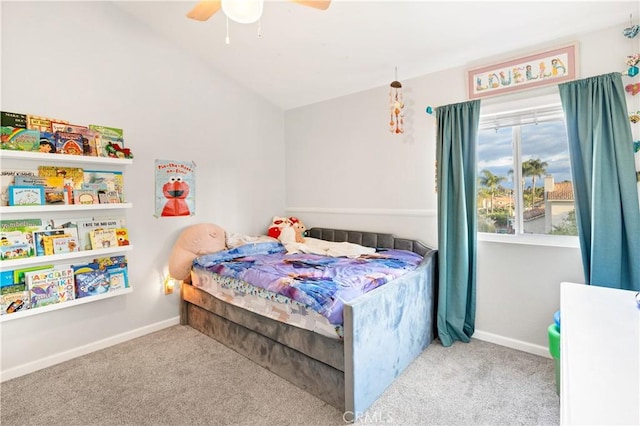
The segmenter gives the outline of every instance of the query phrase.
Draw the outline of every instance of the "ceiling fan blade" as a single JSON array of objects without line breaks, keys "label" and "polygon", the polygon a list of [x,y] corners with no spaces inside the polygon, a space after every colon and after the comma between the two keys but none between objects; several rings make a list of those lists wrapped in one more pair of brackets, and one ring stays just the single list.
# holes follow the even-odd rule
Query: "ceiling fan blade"
[{"label": "ceiling fan blade", "polygon": [[190,11],[186,15],[188,18],[200,21],[206,21],[215,13],[221,8],[221,0],[202,0]]},{"label": "ceiling fan blade", "polygon": [[331,0],[290,0],[298,4],[322,10],[325,10],[330,6]]}]

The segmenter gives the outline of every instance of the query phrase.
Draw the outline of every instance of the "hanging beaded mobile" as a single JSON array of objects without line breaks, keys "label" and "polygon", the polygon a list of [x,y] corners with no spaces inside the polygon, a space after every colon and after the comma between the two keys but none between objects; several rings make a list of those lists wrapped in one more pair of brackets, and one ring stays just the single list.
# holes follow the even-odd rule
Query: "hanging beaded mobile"
[{"label": "hanging beaded mobile", "polygon": [[403,118],[404,114],[403,110],[404,106],[401,83],[397,79],[397,67],[396,69],[396,79],[390,85],[389,99],[390,101],[390,120],[389,124],[391,133],[400,134],[404,133],[404,120]]}]

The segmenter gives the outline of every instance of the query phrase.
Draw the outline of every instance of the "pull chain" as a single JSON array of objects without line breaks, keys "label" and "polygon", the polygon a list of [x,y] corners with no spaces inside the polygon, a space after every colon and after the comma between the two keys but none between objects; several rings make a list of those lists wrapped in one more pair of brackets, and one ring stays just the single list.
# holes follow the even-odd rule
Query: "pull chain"
[{"label": "pull chain", "polygon": [[225,41],[228,46],[230,44],[229,29],[229,19],[230,18],[226,17],[226,37]]}]

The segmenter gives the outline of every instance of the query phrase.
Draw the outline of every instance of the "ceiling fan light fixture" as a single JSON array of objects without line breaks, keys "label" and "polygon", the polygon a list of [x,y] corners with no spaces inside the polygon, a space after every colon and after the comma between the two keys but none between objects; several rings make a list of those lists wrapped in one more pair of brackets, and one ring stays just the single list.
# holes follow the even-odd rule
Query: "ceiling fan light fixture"
[{"label": "ceiling fan light fixture", "polygon": [[263,11],[264,0],[221,0],[221,6],[223,11],[229,19],[239,23],[252,23],[259,20]]}]

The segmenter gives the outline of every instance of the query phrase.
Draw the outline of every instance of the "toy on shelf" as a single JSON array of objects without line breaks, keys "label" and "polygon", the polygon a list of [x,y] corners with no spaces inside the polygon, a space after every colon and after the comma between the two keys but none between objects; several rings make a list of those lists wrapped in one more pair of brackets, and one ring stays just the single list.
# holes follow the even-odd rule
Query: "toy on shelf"
[{"label": "toy on shelf", "polygon": [[105,148],[107,152],[109,157],[116,158],[121,158],[132,159],[133,155],[129,148],[123,148],[118,144],[109,142]]}]

